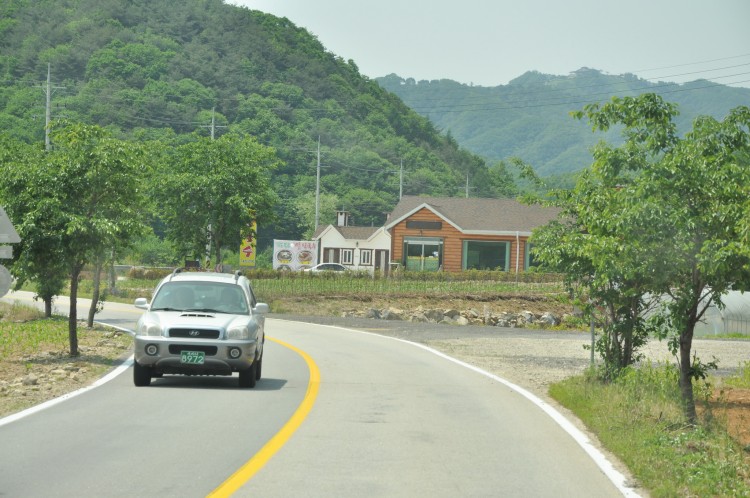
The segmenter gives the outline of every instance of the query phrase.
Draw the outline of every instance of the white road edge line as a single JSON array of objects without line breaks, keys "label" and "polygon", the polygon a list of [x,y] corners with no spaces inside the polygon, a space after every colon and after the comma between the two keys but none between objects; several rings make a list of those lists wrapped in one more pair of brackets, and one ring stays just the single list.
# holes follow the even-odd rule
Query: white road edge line
[{"label": "white road edge line", "polygon": [[[428,346],[418,343],[402,339],[344,327],[327,325],[322,326],[376,336],[401,342],[417,347],[492,379],[510,388],[526,398],[541,409],[548,415],[579,444],[621,493],[626,497],[641,498],[632,488],[627,485],[627,479],[614,466],[599,449],[595,447],[589,438],[553,407],[535,395],[523,388],[502,378],[477,367],[452,357]],[[65,401],[93,389],[110,381],[128,369],[133,363],[133,356],[130,357],[108,374],[88,386],[35,406],[4,418],[0,419],[0,427]],[[131,330],[106,324],[101,324],[112,327],[131,334]]]},{"label": "white road edge line", "polygon": [[632,487],[628,486],[626,477],[620,472],[615,467],[581,430],[576,427],[564,416],[552,406],[524,388],[480,368],[457,359],[423,344],[418,343],[399,338],[333,325],[321,325],[323,326],[377,336],[405,343],[422,349],[483,375],[504,385],[526,398],[542,410],[549,416],[578,443],[613,484],[625,497],[634,498],[643,498]]},{"label": "white road edge line", "polygon": [[[113,370],[93,383],[87,386],[77,390],[63,395],[27,409],[0,419],[0,427],[11,423],[63,402],[102,385],[115,378],[129,368],[133,363],[133,357],[132,355]],[[95,322],[102,325],[114,328],[132,335],[131,330],[99,322]]]}]

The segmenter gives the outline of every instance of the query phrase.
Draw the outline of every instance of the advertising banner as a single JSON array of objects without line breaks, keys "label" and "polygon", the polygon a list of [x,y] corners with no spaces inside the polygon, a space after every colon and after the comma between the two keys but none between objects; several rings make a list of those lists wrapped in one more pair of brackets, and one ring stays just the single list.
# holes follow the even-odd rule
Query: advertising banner
[{"label": "advertising banner", "polygon": [[252,228],[252,234],[243,240],[240,246],[239,263],[240,267],[254,268],[256,265],[256,241],[254,236],[257,232],[257,223],[253,221]]},{"label": "advertising banner", "polygon": [[274,240],[273,268],[277,270],[301,270],[308,268],[317,264],[317,241],[300,241]]}]

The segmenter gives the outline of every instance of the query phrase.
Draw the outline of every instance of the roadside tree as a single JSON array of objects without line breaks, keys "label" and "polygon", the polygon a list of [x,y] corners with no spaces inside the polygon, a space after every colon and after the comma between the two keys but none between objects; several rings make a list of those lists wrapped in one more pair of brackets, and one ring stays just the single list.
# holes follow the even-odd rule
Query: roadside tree
[{"label": "roadside tree", "polygon": [[[602,145],[595,153],[595,160],[591,167],[579,175],[572,189],[555,189],[550,191],[550,203],[562,209],[558,220],[535,231],[532,238],[533,250],[536,260],[548,270],[564,274],[567,286],[576,303],[588,318],[599,322],[602,330],[593,346],[604,362],[599,368],[600,378],[609,381],[618,377],[623,370],[640,359],[639,349],[647,342],[648,334],[645,319],[646,312],[654,307],[648,284],[654,255],[660,253],[661,237],[645,236],[652,231],[651,221],[632,217],[632,211],[626,208],[631,202],[630,194],[626,186],[631,180],[628,172],[615,172],[610,168]],[[528,166],[521,164],[526,176],[530,176]]]},{"label": "roadside tree", "polygon": [[143,233],[142,190],[139,183],[147,169],[141,147],[113,138],[103,128],[76,123],[58,122],[53,125],[51,136],[54,147],[52,151],[39,156],[18,169],[5,193],[16,200],[15,213],[20,216],[20,226],[26,239],[18,259],[24,261],[28,276],[37,279],[45,279],[42,255],[54,261],[54,269],[64,268],[70,283],[69,334],[70,356],[78,356],[77,323],[77,306],[78,284],[85,265],[96,260],[103,253]]},{"label": "roadside tree", "polygon": [[[735,108],[722,122],[709,117],[699,117],[684,138],[677,138],[673,121],[677,109],[654,94],[645,94],[638,97],[616,98],[604,105],[590,105],[574,115],[579,119],[587,117],[595,131],[606,131],[616,126],[622,127],[625,143],[617,148],[602,142],[595,149],[591,172],[581,177],[572,193],[559,195],[557,200],[575,220],[564,231],[558,226],[537,239],[538,258],[556,264],[568,265],[573,278],[588,285],[594,299],[601,298],[600,292],[607,291],[606,301],[618,302],[625,313],[611,316],[622,323],[616,327],[634,326],[633,346],[644,338],[643,305],[646,294],[663,298],[650,323],[651,329],[662,338],[668,339],[671,351],[677,356],[680,368],[680,386],[686,417],[692,424],[697,420],[691,381],[705,376],[707,364],[691,354],[695,327],[710,305],[722,306],[721,296],[731,289],[745,290],[750,286],[750,261],[746,239],[742,238],[750,190],[750,166],[746,155],[750,142],[750,110],[746,107]],[[540,240],[550,246],[541,249]]]},{"label": "roadside tree", "polygon": [[222,264],[222,247],[238,247],[242,239],[248,235],[252,221],[270,218],[276,197],[270,185],[270,173],[279,163],[273,149],[259,144],[253,139],[232,134],[227,134],[218,139],[201,138],[177,148],[173,157],[164,158],[157,184],[158,212],[166,224],[166,235],[185,256],[200,257],[212,252],[216,265]]},{"label": "roadside tree", "polygon": [[61,242],[61,235],[57,229],[59,211],[55,199],[45,198],[37,198],[35,191],[27,186],[37,183],[43,171],[43,149],[5,136],[0,136],[0,175],[4,179],[0,184],[0,202],[5,208],[21,238],[21,242],[15,247],[11,270],[15,280],[14,289],[19,290],[28,282],[32,282],[36,292],[35,298],[43,300],[45,317],[51,317],[54,297],[62,293],[67,279],[67,270],[62,258],[63,248]]}]

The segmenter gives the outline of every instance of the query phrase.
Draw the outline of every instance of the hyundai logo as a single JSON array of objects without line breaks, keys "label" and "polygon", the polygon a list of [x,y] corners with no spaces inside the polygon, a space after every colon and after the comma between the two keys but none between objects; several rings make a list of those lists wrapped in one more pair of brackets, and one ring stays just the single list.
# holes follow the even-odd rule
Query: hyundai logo
[{"label": "hyundai logo", "polygon": [[189,333],[190,336],[193,337],[199,337],[200,335],[200,331],[198,330],[190,330]]}]

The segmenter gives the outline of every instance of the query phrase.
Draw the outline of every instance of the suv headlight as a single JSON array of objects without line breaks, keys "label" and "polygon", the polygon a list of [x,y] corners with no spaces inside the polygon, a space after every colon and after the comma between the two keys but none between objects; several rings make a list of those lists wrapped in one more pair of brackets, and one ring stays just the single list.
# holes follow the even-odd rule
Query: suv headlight
[{"label": "suv headlight", "polygon": [[136,334],[140,336],[162,336],[162,327],[157,323],[151,322],[149,323],[145,323],[139,324]]},{"label": "suv headlight", "polygon": [[250,327],[246,324],[241,325],[236,325],[232,326],[227,329],[227,339],[238,340],[247,340],[252,337]]}]

